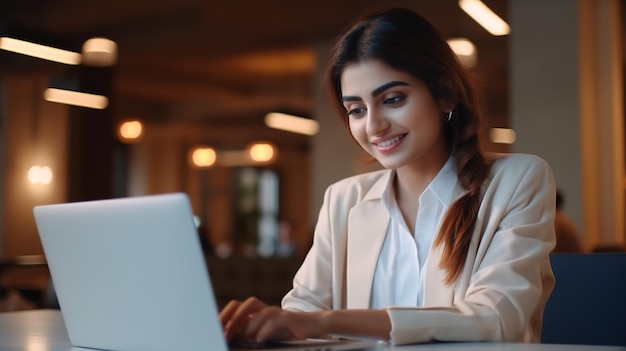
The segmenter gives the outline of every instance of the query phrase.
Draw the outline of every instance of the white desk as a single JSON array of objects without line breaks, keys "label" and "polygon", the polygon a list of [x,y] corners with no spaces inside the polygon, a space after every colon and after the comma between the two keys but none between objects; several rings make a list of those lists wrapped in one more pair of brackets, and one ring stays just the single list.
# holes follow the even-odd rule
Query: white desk
[{"label": "white desk", "polygon": [[[76,351],[85,349],[74,347],[70,344],[61,314],[58,310],[30,310],[28,311],[0,313],[0,351],[34,350],[41,351]],[[533,344],[499,343],[438,343],[434,344],[408,345],[396,347],[392,346],[382,346],[375,349],[383,351],[425,351],[429,350],[446,351],[626,351],[626,347],[569,345]]]}]

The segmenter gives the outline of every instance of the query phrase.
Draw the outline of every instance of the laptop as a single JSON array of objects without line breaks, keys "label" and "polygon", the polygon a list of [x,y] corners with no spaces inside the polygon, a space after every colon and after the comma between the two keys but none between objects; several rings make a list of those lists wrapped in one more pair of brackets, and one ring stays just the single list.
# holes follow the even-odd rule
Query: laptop
[{"label": "laptop", "polygon": [[[38,206],[33,209],[36,224],[49,268],[52,281],[70,341],[74,346],[119,351],[197,350],[226,351],[230,349],[224,337],[208,271],[196,229],[189,200],[184,192]],[[306,340],[302,341],[260,345],[261,350],[347,350],[367,348],[376,344],[367,340]]]}]

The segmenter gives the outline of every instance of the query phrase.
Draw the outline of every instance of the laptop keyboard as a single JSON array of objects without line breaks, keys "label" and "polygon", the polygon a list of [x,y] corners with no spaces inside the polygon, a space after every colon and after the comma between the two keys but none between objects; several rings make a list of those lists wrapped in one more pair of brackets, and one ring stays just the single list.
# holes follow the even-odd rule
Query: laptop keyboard
[{"label": "laptop keyboard", "polygon": [[229,349],[246,350],[264,349],[268,347],[270,343],[264,342],[257,342],[253,340],[234,340],[230,342],[229,341],[228,347],[229,345]]}]

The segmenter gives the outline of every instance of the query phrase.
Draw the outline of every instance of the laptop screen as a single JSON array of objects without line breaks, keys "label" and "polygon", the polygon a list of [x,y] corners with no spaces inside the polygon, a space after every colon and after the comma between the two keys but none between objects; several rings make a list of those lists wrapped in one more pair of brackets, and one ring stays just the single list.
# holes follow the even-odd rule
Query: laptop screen
[{"label": "laptop screen", "polygon": [[199,349],[222,351],[227,350],[210,281],[188,198],[184,193],[167,194],[41,206],[34,207],[35,219],[61,310],[72,345],[117,350],[154,350]]}]

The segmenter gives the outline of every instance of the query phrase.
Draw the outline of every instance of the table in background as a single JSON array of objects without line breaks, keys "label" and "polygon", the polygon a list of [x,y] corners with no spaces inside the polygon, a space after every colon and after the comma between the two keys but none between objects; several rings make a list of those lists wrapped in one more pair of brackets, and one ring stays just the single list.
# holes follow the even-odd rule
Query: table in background
[{"label": "table in background", "polygon": [[[10,312],[0,313],[0,351],[33,350],[62,351],[76,351],[85,349],[74,347],[70,344],[60,310],[51,310],[41,309],[16,312]],[[610,346],[565,345],[547,344],[497,343],[437,343],[433,344],[424,344],[397,346],[382,345],[374,350],[389,351],[424,351],[428,350],[447,351],[565,351],[626,351],[626,347]]]},{"label": "table in background", "polygon": [[43,255],[23,255],[14,257],[0,257],[0,312],[6,311],[39,308],[48,308],[53,307],[49,303],[50,276],[46,260]]}]

